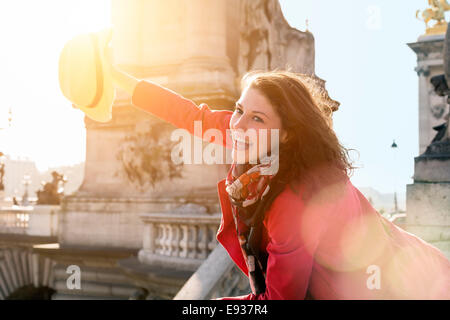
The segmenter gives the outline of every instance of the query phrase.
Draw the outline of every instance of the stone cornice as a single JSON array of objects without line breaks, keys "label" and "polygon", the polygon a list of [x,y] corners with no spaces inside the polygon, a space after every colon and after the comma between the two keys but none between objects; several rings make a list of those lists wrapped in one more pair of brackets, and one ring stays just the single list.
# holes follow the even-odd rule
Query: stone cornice
[{"label": "stone cornice", "polygon": [[418,61],[422,61],[432,59],[442,59],[443,57],[444,42],[443,39],[441,40],[421,41],[413,43],[408,43],[408,45],[417,55]]}]

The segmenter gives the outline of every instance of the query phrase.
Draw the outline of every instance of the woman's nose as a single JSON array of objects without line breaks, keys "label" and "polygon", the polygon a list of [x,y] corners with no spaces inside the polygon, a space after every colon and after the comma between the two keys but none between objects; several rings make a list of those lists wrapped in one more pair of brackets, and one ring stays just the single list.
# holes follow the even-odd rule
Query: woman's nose
[{"label": "woman's nose", "polygon": [[244,130],[244,133],[247,129],[247,125],[248,123],[246,118],[245,115],[242,115],[236,119],[234,119],[230,125],[230,128],[233,129],[239,129]]}]

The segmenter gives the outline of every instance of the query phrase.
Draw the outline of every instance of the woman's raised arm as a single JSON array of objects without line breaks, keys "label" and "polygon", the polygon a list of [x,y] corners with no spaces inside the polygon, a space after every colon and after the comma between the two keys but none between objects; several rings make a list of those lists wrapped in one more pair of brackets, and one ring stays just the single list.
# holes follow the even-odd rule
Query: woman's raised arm
[{"label": "woman's raised arm", "polygon": [[[109,63],[114,84],[118,87],[124,90],[132,96],[132,104],[136,107],[152,114],[174,125],[174,126],[188,130],[192,134],[199,132],[194,130],[194,122],[200,121],[203,133],[209,129],[216,129],[220,131],[222,135],[221,141],[206,141],[216,143],[227,146],[227,138],[230,118],[233,112],[226,110],[211,110],[205,103],[198,106],[192,101],[176,93],[169,89],[147,80],[139,80],[128,74],[120,70],[111,63]],[[111,61],[109,56],[107,60]],[[199,136],[203,139],[205,137]]]},{"label": "woman's raised arm", "polygon": [[132,76],[118,69],[111,64],[110,67],[110,71],[113,81],[115,85],[116,86],[126,91],[129,95],[133,94],[135,88],[139,82],[139,80]]}]

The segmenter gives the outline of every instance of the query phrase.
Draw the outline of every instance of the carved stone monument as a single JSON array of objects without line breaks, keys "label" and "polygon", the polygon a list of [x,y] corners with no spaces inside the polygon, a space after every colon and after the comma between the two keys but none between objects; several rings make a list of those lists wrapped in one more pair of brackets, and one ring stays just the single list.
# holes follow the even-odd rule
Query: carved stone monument
[{"label": "carved stone monument", "polygon": [[[421,140],[421,153],[415,160],[414,183],[407,186],[407,230],[417,235],[423,239],[439,248],[450,259],[450,151],[449,118],[448,104],[450,91],[448,87],[448,79],[450,79],[450,31],[444,36],[430,36],[415,44],[409,45],[418,55],[418,69],[420,87],[419,114],[421,126],[419,127]],[[433,115],[435,123],[423,119],[425,115]],[[422,143],[428,143],[423,151]],[[433,104],[432,100],[440,102]],[[437,108],[441,108],[438,113]]]},{"label": "carved stone monument", "polygon": [[419,155],[424,152],[435,136],[435,130],[432,128],[443,123],[444,116],[448,113],[448,106],[444,98],[437,95],[431,83],[431,77],[444,73],[443,60],[444,34],[439,35],[421,36],[417,42],[408,44],[411,49],[417,54],[417,66],[415,69],[419,78]]}]

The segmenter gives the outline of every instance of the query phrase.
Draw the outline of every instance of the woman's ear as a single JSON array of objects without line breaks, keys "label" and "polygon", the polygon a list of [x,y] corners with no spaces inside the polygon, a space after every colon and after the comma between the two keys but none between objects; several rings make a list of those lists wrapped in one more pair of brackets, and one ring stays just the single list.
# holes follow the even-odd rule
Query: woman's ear
[{"label": "woman's ear", "polygon": [[281,130],[280,139],[280,143],[286,143],[288,140],[289,135],[287,131],[283,129]]}]

